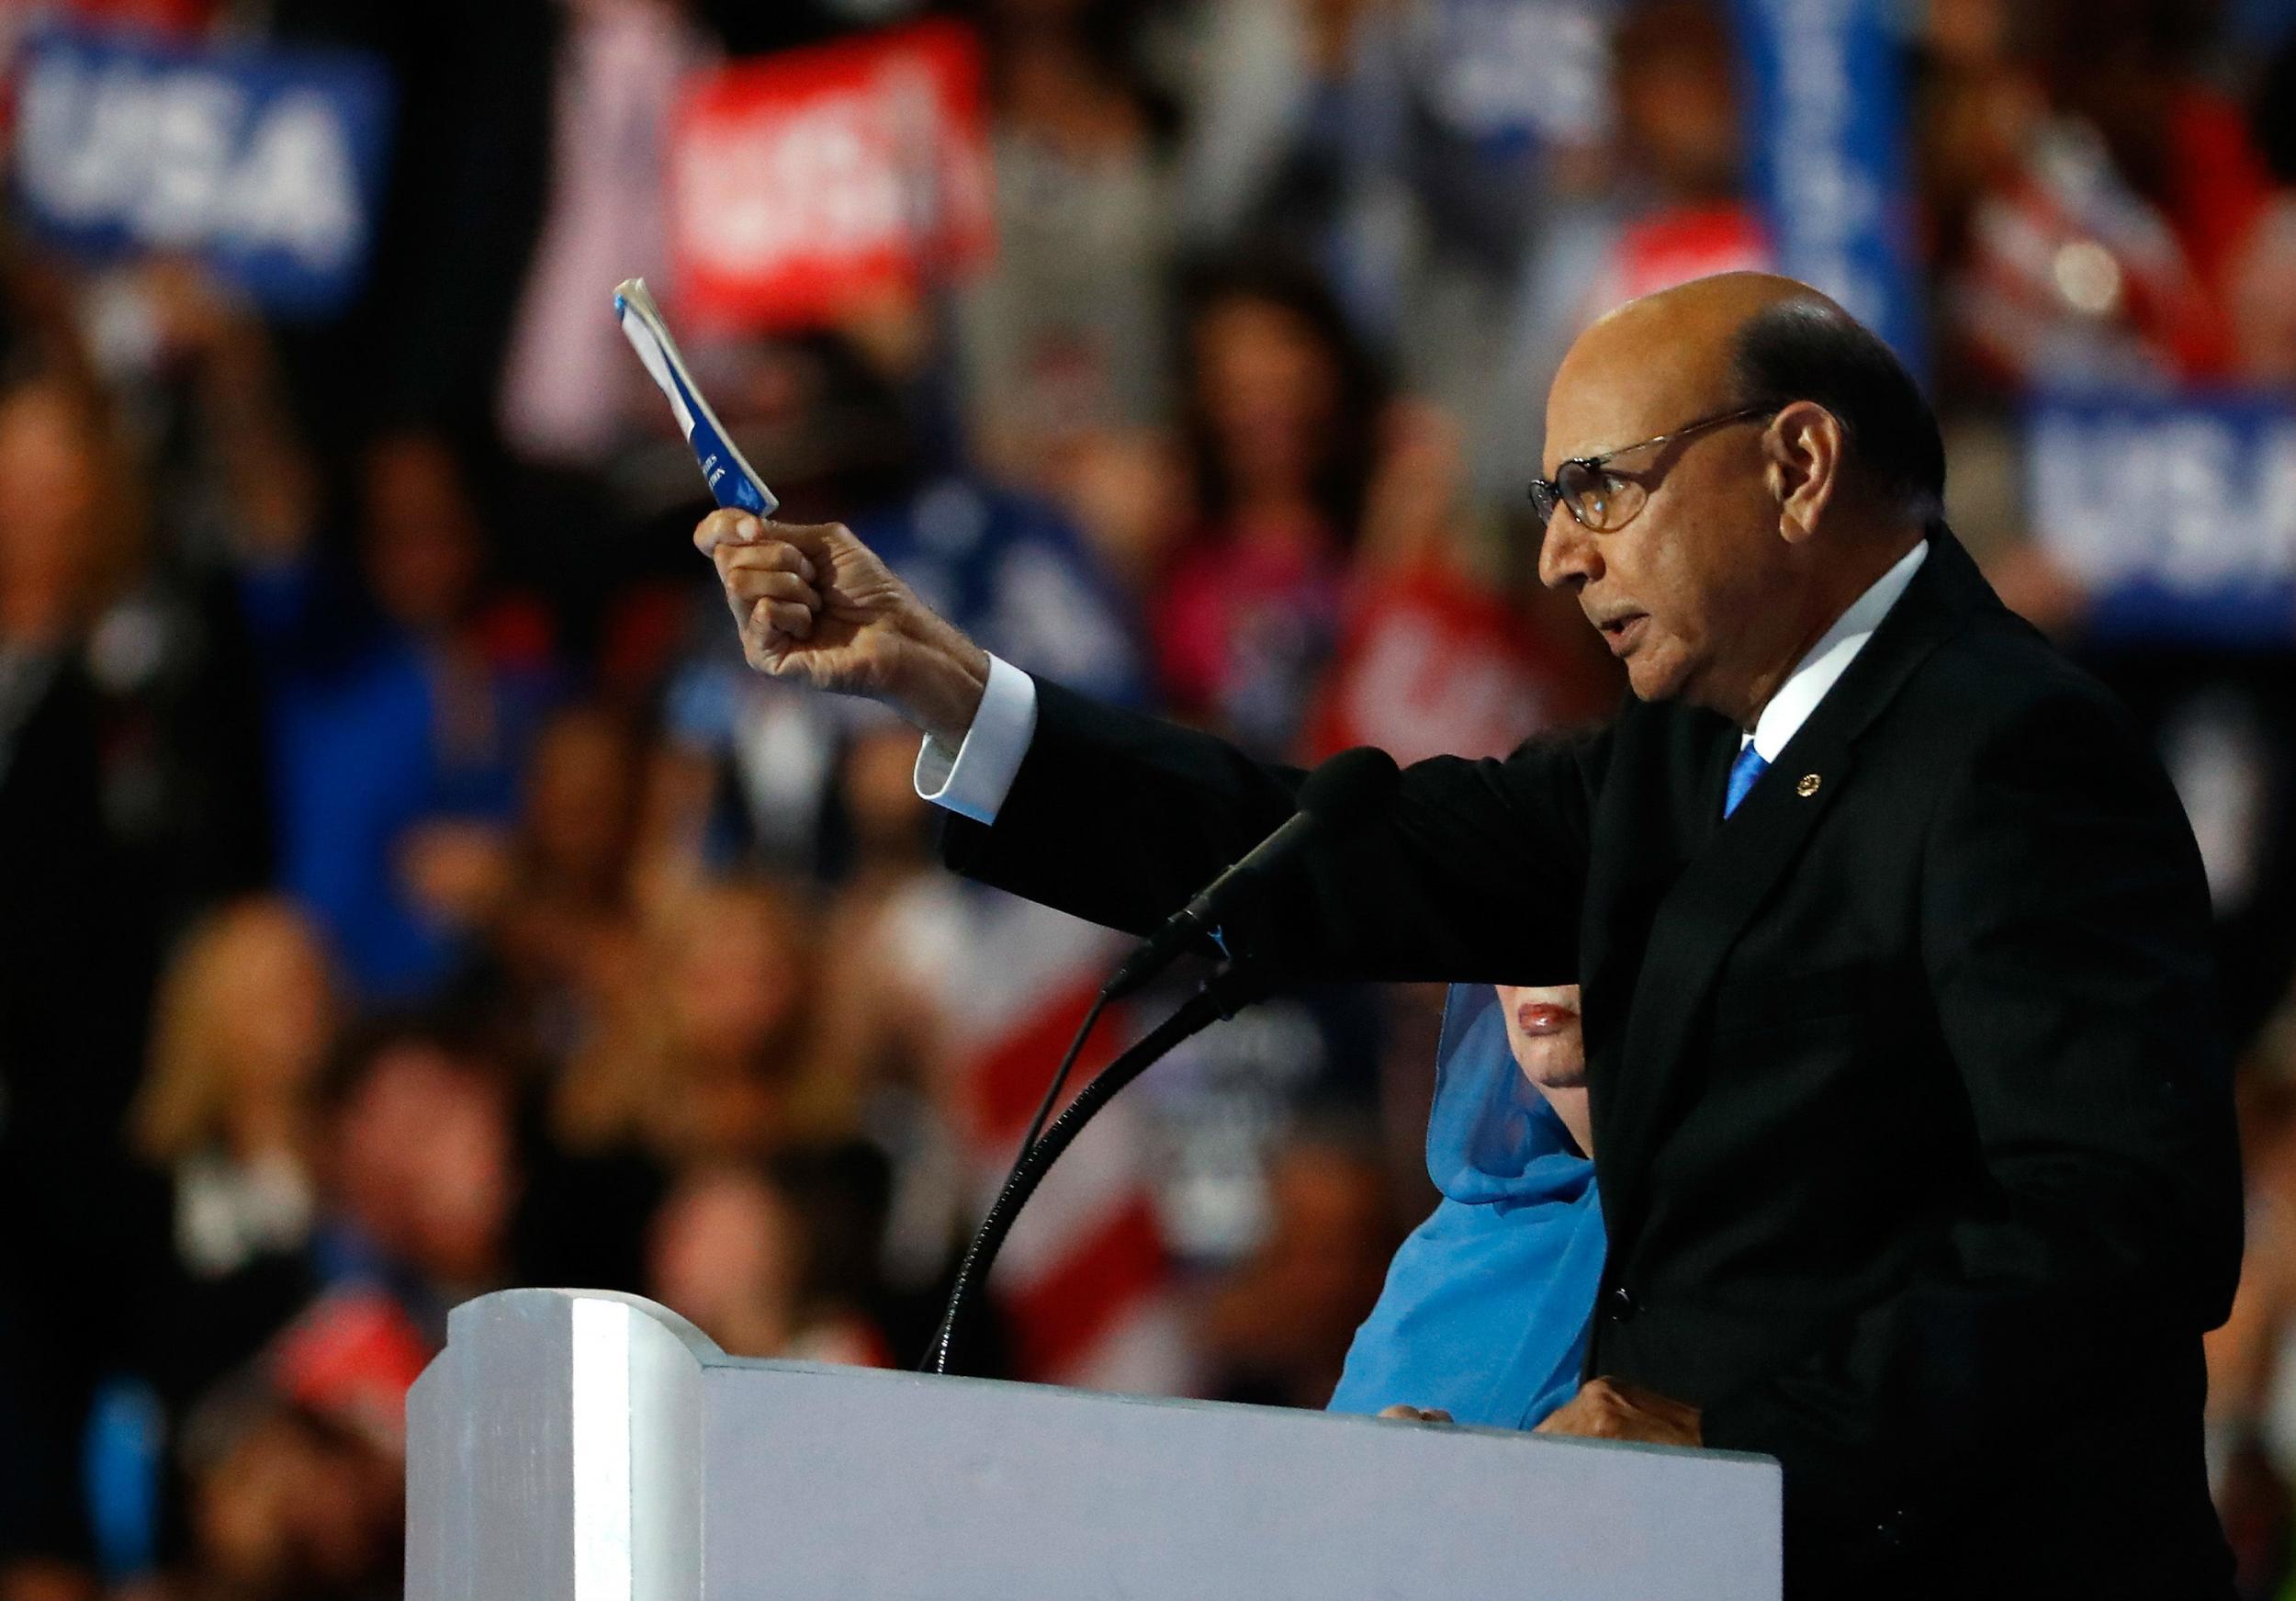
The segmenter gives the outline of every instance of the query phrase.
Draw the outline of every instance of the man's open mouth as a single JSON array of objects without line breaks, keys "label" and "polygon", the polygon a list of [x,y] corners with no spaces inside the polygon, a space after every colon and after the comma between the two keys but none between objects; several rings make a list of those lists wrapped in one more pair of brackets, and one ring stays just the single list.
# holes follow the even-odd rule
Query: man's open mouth
[{"label": "man's open mouth", "polygon": [[1598,628],[1615,655],[1625,655],[1640,637],[1647,623],[1647,614],[1629,613],[1599,624]]}]

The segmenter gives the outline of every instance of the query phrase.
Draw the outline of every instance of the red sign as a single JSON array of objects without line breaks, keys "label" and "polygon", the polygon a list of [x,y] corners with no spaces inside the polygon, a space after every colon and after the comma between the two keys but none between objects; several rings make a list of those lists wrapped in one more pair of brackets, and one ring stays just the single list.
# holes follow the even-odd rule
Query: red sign
[{"label": "red sign", "polygon": [[703,76],[690,91],[673,129],[670,164],[671,251],[679,313],[706,323],[751,329],[818,325],[894,291],[940,280],[984,258],[993,245],[990,171],[983,115],[980,52],[972,33],[954,23],[936,22],[732,64]]},{"label": "red sign", "polygon": [[1377,745],[1405,764],[1436,755],[1503,756],[1526,737],[1558,723],[1557,673],[1526,639],[1520,621],[1498,602],[1435,566],[1382,580],[1375,602],[1356,604],[1309,728],[1307,746],[1311,761],[1356,745]]}]

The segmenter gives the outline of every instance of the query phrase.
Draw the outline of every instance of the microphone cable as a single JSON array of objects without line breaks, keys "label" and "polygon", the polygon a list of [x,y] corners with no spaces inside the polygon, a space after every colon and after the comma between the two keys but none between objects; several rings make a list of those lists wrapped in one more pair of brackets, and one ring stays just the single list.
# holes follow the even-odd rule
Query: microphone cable
[{"label": "microphone cable", "polygon": [[1075,1065],[1110,999],[1105,987],[1097,992],[1052,1077],[1030,1123],[1014,1159],[1013,1167],[1016,1171],[1039,1139]]}]

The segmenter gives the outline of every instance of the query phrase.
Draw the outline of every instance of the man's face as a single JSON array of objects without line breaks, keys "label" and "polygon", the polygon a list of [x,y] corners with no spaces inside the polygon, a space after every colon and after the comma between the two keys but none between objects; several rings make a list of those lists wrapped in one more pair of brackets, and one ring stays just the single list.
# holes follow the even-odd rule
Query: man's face
[{"label": "man's face", "polygon": [[[1570,590],[1612,651],[1624,661],[1635,693],[1645,701],[1682,698],[1736,716],[1752,661],[1760,660],[1787,546],[1778,536],[1778,506],[1764,482],[1763,420],[1755,419],[1705,430],[1670,444],[1626,452],[1611,466],[1645,485],[1645,502],[1628,522],[1610,532],[1592,532],[1560,508],[1546,530],[1538,568],[1545,585]],[[1598,362],[1566,364],[1550,397],[1544,472],[1550,476],[1563,459],[1603,455],[1733,409],[1723,383],[1699,384],[1694,366],[1674,382],[1649,376],[1663,364],[1620,355]]]}]

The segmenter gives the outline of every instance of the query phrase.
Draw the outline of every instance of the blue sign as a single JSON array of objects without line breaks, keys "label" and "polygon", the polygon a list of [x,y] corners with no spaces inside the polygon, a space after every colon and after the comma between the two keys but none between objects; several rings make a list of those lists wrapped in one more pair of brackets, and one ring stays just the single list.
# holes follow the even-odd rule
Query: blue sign
[{"label": "blue sign", "polygon": [[15,178],[20,211],[34,235],[68,251],[102,261],[162,252],[196,254],[273,313],[320,317],[341,310],[360,288],[382,199],[392,102],[391,77],[378,60],[343,51],[198,47],[122,33],[52,28],[34,34],[21,56]]},{"label": "blue sign", "polygon": [[1407,40],[1420,93],[1438,121],[1463,139],[1494,154],[1550,142],[1593,146],[1607,130],[1611,65],[1606,42],[1612,0],[1438,0],[1406,13]]},{"label": "blue sign", "polygon": [[2082,396],[2036,399],[2028,410],[2025,455],[2030,520],[2034,536],[2091,595],[2090,632],[2102,642],[2199,642],[2220,648],[2284,647],[2296,639],[2296,412],[2283,398]]},{"label": "blue sign", "polygon": [[1927,368],[1913,242],[1902,48],[1892,21],[1904,8],[1895,0],[1733,0],[1744,78],[1751,192],[1761,209],[1780,271],[1818,288],[1882,336],[1919,376]]}]

